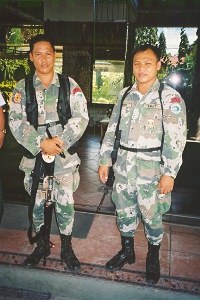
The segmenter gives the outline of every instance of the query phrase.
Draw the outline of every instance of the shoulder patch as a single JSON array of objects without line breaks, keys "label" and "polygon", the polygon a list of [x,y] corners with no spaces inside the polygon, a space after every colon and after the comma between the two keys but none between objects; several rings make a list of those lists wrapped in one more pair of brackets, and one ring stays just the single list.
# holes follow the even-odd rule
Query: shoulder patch
[{"label": "shoulder patch", "polygon": [[79,88],[75,88],[72,90],[72,94],[77,98],[82,98],[83,96],[82,90]]},{"label": "shoulder patch", "polygon": [[171,103],[177,103],[175,102],[180,103],[181,101],[182,100],[178,97],[172,97],[171,99]]},{"label": "shoulder patch", "polygon": [[75,88],[72,90],[72,94],[74,94],[74,95],[78,92],[82,93],[82,92],[80,88]]},{"label": "shoulder patch", "polygon": [[181,110],[181,108],[179,104],[172,104],[171,107],[171,112],[175,114],[179,114]]},{"label": "shoulder patch", "polygon": [[21,102],[21,98],[22,98],[20,93],[18,92],[17,91],[14,97],[14,101],[13,99],[14,103],[19,104]]}]

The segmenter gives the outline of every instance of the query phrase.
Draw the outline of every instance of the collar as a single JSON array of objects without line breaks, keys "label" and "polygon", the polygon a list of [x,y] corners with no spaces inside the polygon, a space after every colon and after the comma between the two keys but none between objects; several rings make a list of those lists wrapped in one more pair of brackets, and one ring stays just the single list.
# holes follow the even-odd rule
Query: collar
[{"label": "collar", "polygon": [[[157,77],[155,81],[153,84],[147,92],[152,91],[158,90],[160,86],[160,83]],[[137,90],[137,80],[133,85],[131,89],[131,91],[132,91],[136,92]]]},{"label": "collar", "polygon": [[160,86],[160,83],[157,77],[154,83],[151,87],[150,89],[151,91],[155,91],[156,90],[157,91],[158,90]]},{"label": "collar", "polygon": [[[43,85],[41,81],[36,72],[35,73],[33,76],[33,81],[34,89],[37,85],[37,87]],[[55,86],[60,87],[60,83],[59,80],[58,75],[54,70],[54,73],[51,84],[50,83],[50,87],[52,85],[57,85]]]}]

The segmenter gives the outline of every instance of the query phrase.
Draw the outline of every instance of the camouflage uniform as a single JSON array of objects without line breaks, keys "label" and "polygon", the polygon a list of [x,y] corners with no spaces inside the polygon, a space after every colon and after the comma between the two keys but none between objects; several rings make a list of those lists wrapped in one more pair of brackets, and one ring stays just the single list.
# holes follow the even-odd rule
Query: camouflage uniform
[{"label": "camouflage uniform", "polygon": [[5,105],[5,101],[0,91],[0,106],[1,106]]},{"label": "camouflage uniform", "polygon": [[[57,136],[64,141],[63,148],[66,158],[62,158],[59,154],[55,158],[54,176],[56,177],[57,181],[55,193],[56,202],[55,206],[56,216],[61,234],[69,235],[72,231],[74,216],[74,207],[73,192],[77,189],[79,182],[79,176],[78,167],[80,164],[80,160],[77,154],[70,155],[67,150],[71,146],[81,137],[87,127],[88,121],[87,102],[78,84],[71,78],[69,78],[70,84],[70,104],[72,117],[68,121],[63,130],[61,123],[49,128],[49,130],[52,136]],[[10,106],[10,118],[9,123],[11,131],[18,143],[22,145],[34,155],[37,155],[41,150],[40,145],[43,140],[48,137],[46,133],[46,126],[38,127],[37,132],[31,124],[27,121],[26,108],[25,81],[23,78],[16,86],[13,92],[12,99]],[[48,89],[45,89],[36,73],[33,78],[33,82],[36,94],[38,105],[38,124],[40,125],[59,120],[57,110],[58,94],[60,85],[57,73],[55,73],[52,82]],[[37,233],[44,221],[43,215],[44,197],[39,187],[37,192],[33,214],[33,221]],[[30,193],[32,182],[31,172],[34,168],[35,163],[35,159],[30,159],[23,157],[20,164],[20,169],[25,172],[24,184],[26,190]]]},{"label": "camouflage uniform", "polygon": [[[0,182],[0,225],[1,223],[1,219],[2,221],[4,207],[3,200],[2,190],[1,185],[1,180]],[[0,107],[6,104],[5,103],[5,102],[3,97],[0,91]],[[3,129],[2,127],[1,129]]]},{"label": "camouflage uniform", "polygon": [[[177,91],[166,85],[162,91],[163,117],[158,91],[160,83],[157,79],[153,85],[145,95],[139,94],[136,89],[136,84],[134,84],[124,101],[122,106],[120,123],[121,137],[120,144],[125,147],[138,149],[138,152],[132,152],[120,148],[118,151],[117,160],[114,166],[115,181],[113,186],[112,199],[116,207],[118,227],[122,236],[133,237],[141,217],[143,220],[147,237],[150,243],[156,245],[160,244],[163,236],[162,215],[169,210],[171,203],[171,193],[164,195],[159,194],[158,183],[163,174],[174,177],[175,178],[179,170],[182,163],[182,154],[186,141],[187,128],[186,125],[186,111],[184,101]],[[118,121],[121,101],[126,88],[119,93],[117,105],[116,103],[102,144],[100,154],[100,165],[111,166],[111,154],[113,147],[116,126]],[[162,150],[151,151],[147,152],[140,152],[139,149],[146,149],[160,147],[162,143],[163,129],[164,126],[164,137]]]}]

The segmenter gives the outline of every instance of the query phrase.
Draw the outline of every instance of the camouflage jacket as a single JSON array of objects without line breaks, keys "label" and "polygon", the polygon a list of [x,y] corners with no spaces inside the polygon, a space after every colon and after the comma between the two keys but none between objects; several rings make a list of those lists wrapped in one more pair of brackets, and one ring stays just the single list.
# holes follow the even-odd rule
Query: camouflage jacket
[{"label": "camouflage jacket", "polygon": [[[78,84],[71,78],[69,78],[70,86],[70,105],[72,117],[68,121],[63,130],[61,124],[48,128],[52,136],[57,136],[65,142],[63,147],[66,158],[62,158],[58,154],[55,159],[54,175],[60,175],[73,172],[77,165],[80,164],[80,160],[77,154],[70,155],[66,150],[81,138],[87,126],[89,118],[88,119],[87,102]],[[48,137],[46,133],[46,126],[38,127],[37,132],[34,128],[27,120],[26,109],[25,79],[23,79],[17,83],[12,95],[12,100],[10,104],[9,120],[9,124],[11,131],[17,142],[23,146],[34,155],[37,155],[41,150],[40,145],[43,140]],[[33,80],[34,87],[36,92],[36,96],[38,104],[38,124],[40,125],[54,121],[59,121],[57,110],[58,94],[60,85],[57,73],[55,73],[51,84],[48,89],[45,89],[37,74],[34,75]],[[30,173],[33,169],[35,164],[35,159],[30,159],[23,157],[19,168],[26,173]]]},{"label": "camouflage jacket", "polygon": [[5,105],[5,101],[0,91],[0,106],[1,106]]},{"label": "camouflage jacket", "polygon": [[[136,84],[134,84],[124,101],[122,106],[120,123],[119,128],[121,131],[121,136],[120,145],[130,148],[145,149],[158,147],[162,147],[162,154],[160,151],[146,152],[137,152],[137,156],[145,160],[152,160],[162,162],[161,167],[161,174],[176,177],[182,163],[182,153],[185,147],[187,131],[186,116],[186,109],[184,101],[178,92],[165,84],[162,93],[163,113],[162,110],[158,91],[160,84],[156,78],[156,81],[146,94],[140,97],[136,89]],[[115,131],[119,116],[120,108],[122,97],[127,88],[125,88],[119,93],[117,102],[114,107],[102,145],[100,152],[100,165],[112,166],[111,158],[115,137]],[[117,160],[119,159],[119,156],[124,156],[124,150],[120,149],[119,148]],[[162,144],[163,131],[164,127],[164,138]],[[129,152],[129,155],[136,155],[132,152]],[[123,159],[127,159],[125,156]]]}]

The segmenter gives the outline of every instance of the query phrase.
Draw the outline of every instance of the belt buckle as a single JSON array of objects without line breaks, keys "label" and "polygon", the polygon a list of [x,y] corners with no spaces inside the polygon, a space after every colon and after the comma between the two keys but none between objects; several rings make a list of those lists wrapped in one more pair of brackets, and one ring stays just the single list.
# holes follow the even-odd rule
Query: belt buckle
[{"label": "belt buckle", "polygon": [[51,127],[56,125],[56,121],[52,121],[52,122],[47,123],[47,128]]}]

